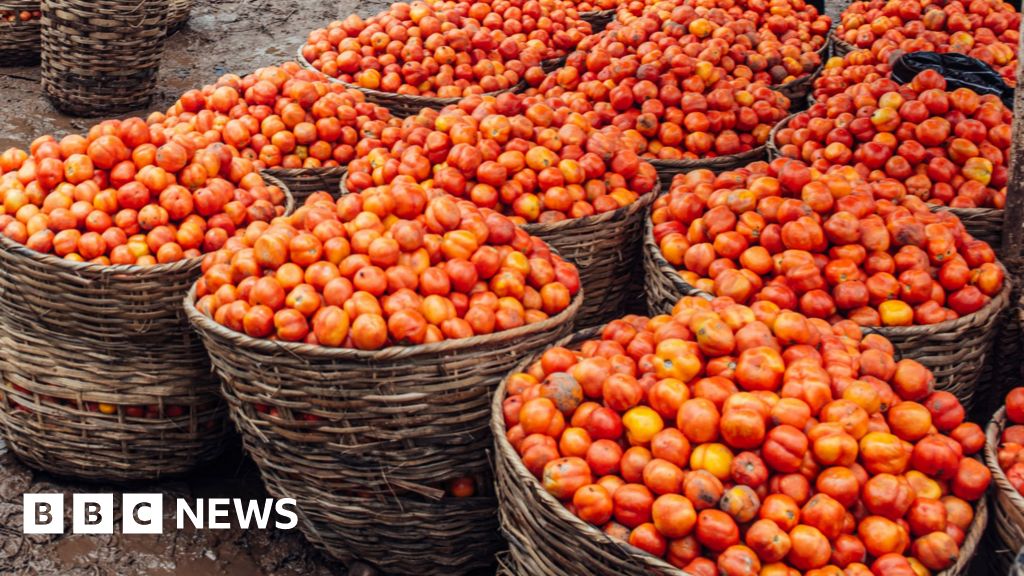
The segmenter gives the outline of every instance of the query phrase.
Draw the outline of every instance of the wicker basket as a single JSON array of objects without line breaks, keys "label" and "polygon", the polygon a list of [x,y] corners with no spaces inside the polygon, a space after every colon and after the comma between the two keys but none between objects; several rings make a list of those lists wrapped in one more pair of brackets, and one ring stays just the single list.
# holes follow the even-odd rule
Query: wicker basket
[{"label": "wicker basket", "polygon": [[6,352],[0,359],[0,424],[13,451],[32,466],[61,475],[118,481],[156,478],[181,473],[216,456],[222,450],[227,429],[226,411],[201,342],[190,330],[180,300],[201,273],[201,258],[147,267],[77,263],[38,252],[0,236],[0,344]]},{"label": "wicker basket", "polygon": [[843,56],[857,49],[857,47],[841,39],[837,34],[834,28],[831,34],[831,54],[834,56]]},{"label": "wicker basket", "polygon": [[154,90],[168,24],[169,0],[42,0],[42,90],[56,107],[69,114],[81,116],[109,115],[146,106]]},{"label": "wicker basket", "polygon": [[631,293],[631,280],[643,270],[639,259],[644,224],[649,218],[649,208],[659,194],[660,185],[631,204],[612,212],[547,224],[529,224],[522,227],[529,233],[545,241],[578,268],[585,298],[576,321],[576,326],[582,328],[606,323],[621,315],[627,299],[634,299],[642,295]]},{"label": "wicker basket", "polygon": [[[487,448],[492,445],[488,424],[490,400],[497,383],[524,355],[543,348],[569,333],[583,297],[579,293],[567,310],[542,322],[499,333],[425,345],[365,351],[254,339],[223,327],[195,310],[193,290],[185,300],[186,313],[205,343],[228,400],[229,411],[270,488],[279,497],[294,497],[306,515],[303,530],[309,539],[343,561],[356,557],[394,572],[424,574],[450,574],[492,563],[499,539],[487,537],[494,518],[495,500],[481,498],[480,513],[463,518],[474,523],[475,530],[447,529],[460,520],[448,504],[422,501],[441,496],[432,485],[467,475],[490,476]],[[394,520],[387,524],[363,522],[361,508],[350,503],[352,494],[361,495],[367,510],[394,511]],[[336,509],[336,516],[324,516],[315,510]],[[387,540],[400,529],[402,539]]]},{"label": "wicker basket", "polygon": [[[507,381],[503,381],[494,395],[491,408],[491,428],[495,443],[497,488],[502,532],[508,541],[513,566],[524,576],[574,576],[582,574],[597,576],[689,576],[685,572],[656,557],[609,536],[596,527],[581,520],[545,490],[527,469],[507,438],[502,408]],[[982,499],[977,504],[974,518],[966,536],[955,565],[935,576],[966,576],[975,552],[987,526],[988,514],[986,500]],[[564,339],[558,344],[568,346],[598,337],[600,329],[590,329]],[[522,370],[539,357],[539,353],[525,358],[513,372]]]},{"label": "wicker basket", "polygon": [[773,127],[770,133],[765,145],[767,149],[767,156],[770,161],[783,156],[776,142],[778,131],[785,128],[794,117],[803,112],[796,112],[783,119]]},{"label": "wicker basket", "polygon": [[817,52],[821,59],[821,64],[810,74],[784,84],[775,88],[776,91],[781,93],[789,99],[791,103],[791,109],[796,108],[802,108],[807,102],[808,97],[812,91],[814,82],[824,68],[825,62],[829,58],[830,43],[830,39],[826,39],[825,43]]},{"label": "wicker basket", "polygon": [[192,0],[170,0],[168,19],[168,34],[173,33],[183,26],[189,20],[192,3]]},{"label": "wicker basket", "polygon": [[748,151],[736,154],[695,160],[647,159],[656,169],[663,187],[667,190],[676,174],[685,173],[699,169],[707,169],[717,172],[721,172],[735,169],[756,161],[765,159],[767,147],[763,145]]},{"label": "wicker basket", "polygon": [[267,169],[262,171],[262,175],[268,175],[282,182],[288,189],[295,202],[296,207],[302,206],[312,193],[320,191],[325,191],[333,195],[339,188],[342,179],[347,171],[345,166],[329,168],[299,168],[295,169],[275,168]]},{"label": "wicker basket", "polygon": [[[13,21],[0,20],[0,66],[13,66],[32,65],[39,62],[40,54],[40,19],[34,19],[24,21],[17,18]],[[16,0],[12,1],[0,2],[0,11],[8,10],[17,12],[28,11],[40,11],[40,0]]]},{"label": "wicker basket", "polygon": [[580,13],[580,18],[585,21],[591,24],[592,30],[592,34],[596,34],[601,32],[616,18],[616,9],[593,11]]},{"label": "wicker basket", "polygon": [[[341,84],[347,88],[357,90],[363,93],[367,102],[386,108],[397,118],[406,118],[418,114],[425,108],[440,110],[447,106],[459,103],[462,98],[443,98],[405,95],[365,88],[358,85],[340,81],[335,78],[327,77],[329,82]],[[509,89],[486,93],[493,96],[508,92],[520,92],[526,89],[526,83],[522,81]],[[306,59],[302,53],[302,46],[300,46],[296,57],[300,65],[310,70],[318,71]],[[553,61],[546,61],[545,65]],[[557,68],[560,64],[553,67]]]},{"label": "wicker basket", "polygon": [[993,529],[989,532],[994,545],[992,562],[998,569],[1000,574],[1007,574],[1010,568],[1014,564],[1016,552],[1024,546],[1024,497],[1012,485],[999,465],[997,456],[1001,434],[1006,424],[1005,407],[999,409],[987,426],[986,433],[985,460],[993,477],[994,485],[992,492],[992,519]]},{"label": "wicker basket", "polygon": [[647,313],[651,315],[671,314],[673,308],[680,298],[684,296],[705,294],[683,280],[676,269],[663,256],[653,234],[653,224],[648,217],[645,224],[643,252],[644,290],[647,306]]}]

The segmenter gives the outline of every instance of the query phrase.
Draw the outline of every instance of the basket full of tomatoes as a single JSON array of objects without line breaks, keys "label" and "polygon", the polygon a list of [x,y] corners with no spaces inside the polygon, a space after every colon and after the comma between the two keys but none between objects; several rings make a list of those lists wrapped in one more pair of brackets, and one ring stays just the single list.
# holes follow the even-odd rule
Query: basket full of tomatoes
[{"label": "basket full of tomatoes", "polygon": [[328,81],[320,72],[304,69],[296,62],[287,62],[280,65],[263,68],[243,77],[232,74],[223,75],[216,83],[186,92],[164,112],[155,112],[147,118],[148,123],[169,130],[218,130],[223,141],[253,159],[259,169],[283,182],[300,206],[312,192],[337,189],[347,163],[395,138],[400,123],[387,109],[368,102],[361,92]]},{"label": "basket full of tomatoes", "polygon": [[39,1],[14,0],[16,1],[0,2],[0,66],[14,66],[35,64],[39,62],[40,50],[40,22],[41,14]]},{"label": "basket full of tomatoes", "polygon": [[878,331],[891,340],[904,357],[918,359],[935,374],[937,388],[954,393],[965,405],[972,406],[982,369],[993,348],[1002,315],[1009,302],[1010,282],[988,243],[972,238],[953,214],[931,212],[920,198],[910,195],[893,202],[902,184],[891,179],[868,182],[849,166],[819,173],[800,161],[782,158],[717,175],[705,170],[678,176],[671,190],[654,204],[645,247],[647,293],[651,312],[668,311],[672,297],[690,294],[697,290],[746,304],[761,300],[831,322],[849,318],[868,331]]},{"label": "basket full of tomatoes", "polygon": [[150,479],[184,472],[220,453],[227,433],[225,410],[200,341],[190,330],[181,305],[182,297],[201,273],[201,252],[217,249],[238,226],[284,214],[291,202],[286,189],[260,176],[250,162],[219,142],[209,147],[199,133],[181,133],[168,139],[161,131],[151,131],[140,117],[98,124],[86,136],[40,137],[27,153],[13,148],[0,155],[0,232],[0,291],[0,340],[5,348],[0,385],[0,418],[10,449],[32,466],[62,475],[109,480]]},{"label": "basket full of tomatoes", "polygon": [[500,214],[442,193],[432,193],[407,178],[339,197],[316,193],[291,217],[254,224],[206,259],[203,274],[184,303],[190,320],[205,342],[235,422],[272,493],[297,500],[306,535],[339,559],[361,558],[388,572],[443,574],[491,565],[498,546],[494,497],[485,493],[488,482],[478,482],[476,490],[439,491],[432,485],[490,477],[488,411],[493,388],[520,357],[569,334],[583,297],[576,268]]},{"label": "basket full of tomatoes", "polygon": [[615,132],[593,130],[584,116],[562,105],[532,97],[507,94],[496,97],[474,96],[439,112],[430,109],[405,120],[400,138],[388,148],[371,151],[364,159],[352,161],[342,187],[349,191],[359,191],[380,181],[411,177],[429,189],[468,199],[482,207],[500,211],[577,266],[586,297],[576,325],[591,327],[615,316],[629,296],[629,281],[639,272],[640,238],[648,210],[657,195],[659,184],[655,168],[635,154]]},{"label": "basket full of tomatoes", "polygon": [[572,2],[539,2],[532,0],[513,0],[504,2],[428,2],[396,3],[381,13],[364,20],[355,14],[310,33],[306,43],[298,49],[299,61],[350,87],[363,91],[369,100],[388,108],[400,118],[415,114],[425,107],[439,109],[472,94],[494,94],[524,89],[528,81],[541,78],[591,31],[590,25],[580,18]]},{"label": "basket full of tomatoes", "polygon": [[995,413],[986,430],[985,459],[992,474],[995,485],[992,501],[993,528],[992,539],[997,543],[994,557],[996,566],[1003,572],[1007,572],[1014,563],[1014,553],[1024,545],[1024,470],[1024,387],[1011,390],[1006,396],[1004,406]]},{"label": "basket full of tomatoes", "polygon": [[[748,307],[723,297],[712,301],[692,297],[681,299],[672,316],[628,316],[528,358],[504,380],[491,405],[502,528],[512,543],[511,555],[524,574],[721,574],[726,575],[818,573],[881,575],[931,573],[947,576],[965,575],[988,520],[985,495],[991,476],[975,455],[984,445],[981,427],[964,421],[964,408],[949,394],[930,391],[928,369],[910,359],[895,361],[893,345],[880,335],[865,335],[849,320],[835,326],[760,302]],[[875,369],[891,362],[899,368],[886,375]]]},{"label": "basket full of tomatoes", "polygon": [[[914,195],[926,201],[936,210],[950,211],[959,217],[970,234],[999,249],[1008,175],[1012,112],[995,95],[980,95],[967,88],[948,89],[945,78],[933,70],[925,70],[904,86],[884,77],[853,85],[815,104],[805,112],[792,116],[773,131],[770,146],[775,154],[804,160],[822,171],[834,166],[853,165],[869,179],[894,179],[903,186],[886,188],[900,195]],[[864,114],[859,118],[852,118],[853,113]]]}]

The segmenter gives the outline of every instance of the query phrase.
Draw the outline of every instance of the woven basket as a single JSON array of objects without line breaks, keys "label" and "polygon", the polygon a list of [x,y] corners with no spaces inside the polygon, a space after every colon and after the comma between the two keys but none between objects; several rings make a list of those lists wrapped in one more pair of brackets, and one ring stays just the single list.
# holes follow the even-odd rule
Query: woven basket
[{"label": "woven basket", "polygon": [[[467,475],[490,476],[488,448],[492,443],[488,422],[491,395],[498,382],[524,355],[543,348],[569,333],[583,298],[579,293],[567,310],[545,321],[494,334],[424,345],[364,351],[255,339],[227,329],[195,310],[193,288],[183,304],[190,320],[203,339],[228,401],[230,414],[275,495],[295,498],[306,517],[302,528],[309,539],[343,561],[356,557],[395,572],[423,574],[449,574],[492,563],[499,539],[489,537],[496,501],[486,498],[464,504],[416,502],[441,496],[432,485]],[[353,494],[359,494],[368,510],[395,511],[393,522],[386,524],[363,522],[363,508],[350,503]],[[462,506],[480,511],[460,519],[451,507]],[[463,520],[474,523],[474,530],[447,529]],[[319,513],[326,508],[338,511],[331,517]],[[390,539],[397,530],[403,538]]]},{"label": "woven basket", "polygon": [[145,267],[123,265],[111,266],[74,262],[33,250],[0,236],[0,346],[7,352],[0,357],[0,424],[13,451],[32,466],[60,475],[117,481],[147,479],[182,473],[220,454],[227,431],[225,409],[200,340],[190,330],[180,300],[201,274],[201,258]]},{"label": "woven basket", "polygon": [[575,324],[581,328],[602,324],[622,315],[622,308],[628,299],[636,299],[642,295],[631,293],[631,281],[642,269],[640,258],[642,231],[650,213],[649,208],[659,194],[660,184],[655,189],[639,198],[636,202],[615,211],[547,224],[529,224],[522,227],[529,233],[545,241],[578,268],[585,298]]},{"label": "woven basket", "polygon": [[857,47],[844,41],[839,37],[834,28],[831,34],[831,54],[834,56],[843,56],[857,49]]},{"label": "woven basket", "polygon": [[751,150],[737,154],[692,160],[647,159],[656,169],[663,187],[667,190],[676,174],[685,173],[698,169],[707,169],[717,172],[721,172],[735,169],[765,158],[767,147],[763,145]]},{"label": "woven basket", "polygon": [[[797,112],[788,116],[775,125],[770,132],[765,145],[767,149],[767,156],[770,161],[783,156],[780,150],[776,143],[778,131],[785,128],[794,117],[801,112]],[[813,98],[809,98],[809,100],[813,100]]]},{"label": "woven basket", "polygon": [[[24,21],[16,19],[12,22],[0,21],[0,66],[18,66],[35,64],[39,62],[40,54],[40,19],[35,19]],[[13,1],[0,2],[0,11],[9,10],[19,12],[40,10],[40,4],[38,0],[17,0]]]},{"label": "woven basket", "polygon": [[1024,498],[1012,485],[999,465],[997,456],[1001,434],[1006,424],[1005,407],[998,410],[986,428],[985,460],[993,477],[994,487],[991,492],[993,509],[992,520],[993,528],[990,535],[994,545],[992,561],[1001,574],[1007,574],[1015,559],[1016,552],[1024,546]]},{"label": "woven basket", "polygon": [[[363,93],[367,102],[386,108],[397,118],[404,118],[416,115],[426,108],[440,110],[447,106],[456,104],[461,101],[462,97],[450,98],[442,98],[406,95],[365,88],[358,85],[340,81],[335,78],[327,77],[328,82],[340,84],[347,88],[357,90]],[[509,89],[490,92],[484,94],[494,96],[508,92],[522,92],[527,86],[525,82],[521,81]],[[308,62],[302,53],[302,46],[300,46],[296,57],[301,66],[310,70],[320,72]],[[551,60],[544,63],[546,66]],[[551,71],[545,68],[545,72]]]},{"label": "woven basket", "polygon": [[592,34],[596,34],[601,32],[616,18],[616,9],[593,11],[580,13],[580,19],[590,23],[592,28]]},{"label": "woven basket", "polygon": [[824,68],[825,62],[829,58],[830,43],[830,39],[826,39],[825,43],[817,52],[821,59],[821,64],[810,74],[784,84],[774,89],[788,98],[791,103],[791,109],[796,108],[802,108],[807,103],[807,99],[813,88],[814,82]]},{"label": "woven basket", "polygon": [[261,174],[270,176],[282,182],[288,189],[295,202],[296,207],[302,206],[310,195],[315,192],[324,191],[334,194],[348,169],[344,166],[330,168],[299,168],[295,169],[275,168],[263,170]]},{"label": "woven basket", "polygon": [[57,108],[72,115],[85,116],[109,115],[143,107],[147,104],[154,90],[168,24],[169,0],[42,0],[42,90]]},{"label": "woven basket", "polygon": [[[597,576],[689,576],[685,572],[656,557],[609,536],[594,526],[581,520],[545,490],[527,469],[507,438],[502,407],[505,396],[507,380],[503,380],[494,396],[491,408],[491,428],[494,439],[496,460],[495,467],[502,533],[509,542],[511,564],[523,576],[574,576],[582,574]],[[966,536],[955,565],[935,576],[966,576],[988,521],[987,502],[983,499],[977,503],[974,518]],[[600,328],[583,331],[562,340],[559,345],[570,346],[598,337]],[[524,359],[512,373],[523,370],[540,356],[539,352]]]},{"label": "woven basket", "polygon": [[705,294],[683,280],[676,269],[664,258],[653,234],[653,224],[648,217],[645,226],[643,250],[644,291],[647,305],[647,313],[653,316],[661,314],[671,314],[673,308],[680,298],[684,296]]},{"label": "woven basket", "polygon": [[190,14],[192,4],[192,0],[170,0],[168,19],[168,34],[176,31],[188,21]]}]

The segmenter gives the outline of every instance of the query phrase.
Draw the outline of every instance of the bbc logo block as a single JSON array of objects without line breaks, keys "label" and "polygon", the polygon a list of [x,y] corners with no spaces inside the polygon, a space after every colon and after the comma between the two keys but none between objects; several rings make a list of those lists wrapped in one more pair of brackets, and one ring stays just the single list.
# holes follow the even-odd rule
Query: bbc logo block
[{"label": "bbc logo block", "polygon": [[[174,515],[176,520],[173,524],[179,531],[189,524],[198,529],[229,529],[232,525],[230,519],[233,513],[237,525],[243,529],[265,529],[272,523],[275,528],[285,530],[295,528],[298,520],[295,500],[289,498],[277,499],[249,500],[222,498],[198,499],[193,503],[179,497],[175,503]],[[73,494],[71,504],[71,531],[76,534],[113,534],[116,511],[114,494]],[[163,496],[158,493],[126,493],[121,496],[121,530],[123,534],[162,534],[164,529]],[[64,534],[66,530],[64,494],[26,493],[23,497],[23,533],[28,534]]]}]

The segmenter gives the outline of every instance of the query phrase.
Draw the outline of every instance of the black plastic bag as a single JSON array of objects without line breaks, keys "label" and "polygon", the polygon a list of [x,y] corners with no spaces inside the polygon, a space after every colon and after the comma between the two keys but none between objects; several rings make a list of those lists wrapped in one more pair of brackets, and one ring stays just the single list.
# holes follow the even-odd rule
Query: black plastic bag
[{"label": "black plastic bag", "polygon": [[912,52],[902,54],[892,64],[891,79],[900,84],[909,83],[917,74],[926,69],[935,70],[945,77],[950,90],[961,87],[969,88],[979,94],[996,94],[1008,108],[1013,109],[1014,89],[1007,85],[1000,74],[985,63],[972,57],[958,53]]}]

